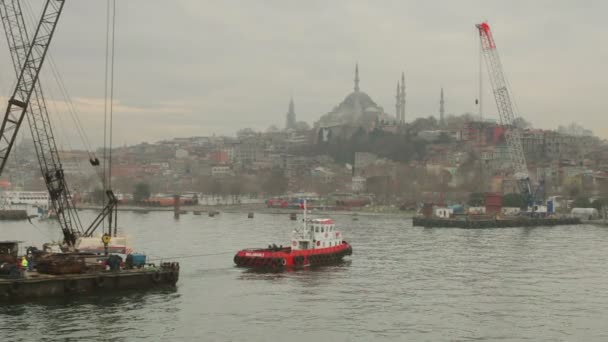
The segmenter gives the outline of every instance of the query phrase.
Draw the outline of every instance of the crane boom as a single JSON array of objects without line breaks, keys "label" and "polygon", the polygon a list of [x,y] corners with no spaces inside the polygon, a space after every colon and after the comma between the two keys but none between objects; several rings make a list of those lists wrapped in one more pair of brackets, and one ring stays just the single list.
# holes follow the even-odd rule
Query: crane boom
[{"label": "crane boom", "polygon": [[[20,127],[22,123],[32,94],[47,52],[64,5],[64,0],[47,0],[44,6],[43,13],[36,29],[31,45],[23,62],[15,88],[8,102],[8,105],[0,129],[0,175],[4,168]],[[10,27],[16,27],[14,24],[9,22]]]},{"label": "crane boom", "polygon": [[519,183],[520,189],[530,205],[533,201],[532,188],[522,145],[521,132],[520,128],[515,125],[515,112],[508,86],[504,76],[503,69],[492,33],[488,24],[485,22],[476,25],[481,41],[482,52],[488,71],[493,90],[494,96],[502,125],[506,128],[505,136],[512,160],[514,170],[514,174]]},{"label": "crane boom", "polygon": [[[84,230],[73,204],[61,164],[39,78],[40,71],[44,61],[58,21],[63,10],[64,0],[46,0],[41,18],[38,23],[33,39],[29,40],[19,0],[0,0],[0,13],[18,80],[14,91],[10,99],[0,130],[0,175],[1,175],[24,117],[27,117],[32,134],[39,164],[47,187],[53,208],[57,214],[63,232],[65,245],[70,249],[76,247],[79,237],[90,237],[107,216],[108,220],[108,231],[116,233],[116,218],[117,200],[111,189],[106,189],[107,204],[92,223]],[[95,158],[90,160],[92,166],[99,166],[99,161]]]},{"label": "crane boom", "polygon": [[[26,115],[32,136],[35,149],[42,175],[50,195],[51,205],[56,214],[64,235],[64,238],[68,244],[74,243],[77,233],[82,233],[82,226],[72,201],[68,185],[65,179],[63,170],[53,133],[52,127],[39,78],[33,84],[33,90],[29,103],[26,109]],[[0,14],[3,23],[16,76],[19,77],[21,67],[26,59],[31,46],[20,2],[15,0],[0,0]]]}]

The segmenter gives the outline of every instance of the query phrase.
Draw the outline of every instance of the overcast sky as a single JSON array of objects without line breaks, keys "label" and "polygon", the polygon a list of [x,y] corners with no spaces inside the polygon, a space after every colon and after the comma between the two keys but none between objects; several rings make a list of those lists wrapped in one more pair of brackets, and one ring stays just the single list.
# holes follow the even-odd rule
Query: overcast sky
[{"label": "overcast sky", "polygon": [[[380,1],[274,0],[270,1],[194,0],[119,0],[117,11],[114,138],[117,143],[150,142],[177,136],[232,134],[241,127],[264,129],[271,125],[284,126],[289,97],[293,94],[298,119],[312,123],[339,103],[353,88],[354,63],[359,62],[361,88],[389,113],[394,114],[396,83],[401,72],[405,70],[407,91],[406,119],[437,114],[440,88],[444,86],[447,113],[477,112],[474,103],[478,90],[478,38],[474,24],[487,19],[492,27],[505,71],[511,83],[520,113],[537,127],[552,129],[576,121],[607,139],[606,113],[608,44],[607,2],[601,1]],[[67,1],[51,51],[92,143],[99,146],[102,142],[105,50],[105,0]],[[13,80],[6,44],[3,38],[0,44],[0,92],[10,93]],[[66,114],[54,113],[59,139],[71,136],[69,144],[79,146],[74,125]],[[483,99],[487,117],[498,118],[491,94],[488,88]],[[58,88],[46,72],[43,79],[48,96],[58,96]],[[30,0],[37,9],[42,0]]]}]

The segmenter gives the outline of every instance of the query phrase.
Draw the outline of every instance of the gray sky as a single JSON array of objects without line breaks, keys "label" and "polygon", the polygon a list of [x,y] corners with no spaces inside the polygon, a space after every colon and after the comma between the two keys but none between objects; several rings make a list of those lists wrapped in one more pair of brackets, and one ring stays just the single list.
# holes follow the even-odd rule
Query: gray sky
[{"label": "gray sky", "polygon": [[[270,0],[266,1],[144,0],[118,0],[114,139],[118,144],[158,140],[175,136],[231,134],[243,126],[262,130],[272,124],[283,127],[290,94],[294,96],[297,118],[311,123],[334,107],[352,90],[354,63],[359,62],[362,89],[393,115],[396,82],[402,70],[406,73],[407,99],[406,119],[437,114],[440,86],[445,88],[447,113],[476,112],[474,103],[478,90],[478,38],[473,25],[486,19],[492,26],[503,64],[521,114],[537,127],[552,128],[575,121],[607,138],[608,128],[604,121],[608,48],[606,44],[608,4],[602,1],[374,1]],[[93,144],[100,145],[102,140],[105,45],[105,0],[80,0],[67,2],[51,51]],[[13,82],[8,53],[2,38],[0,45],[0,90],[7,95]],[[59,138],[70,135],[71,145],[78,145],[74,126],[65,114],[58,114],[64,125],[56,124]],[[497,118],[494,102],[488,88],[483,100],[488,117]],[[58,94],[54,80],[44,77],[48,95]],[[38,8],[41,0],[31,0]]]}]

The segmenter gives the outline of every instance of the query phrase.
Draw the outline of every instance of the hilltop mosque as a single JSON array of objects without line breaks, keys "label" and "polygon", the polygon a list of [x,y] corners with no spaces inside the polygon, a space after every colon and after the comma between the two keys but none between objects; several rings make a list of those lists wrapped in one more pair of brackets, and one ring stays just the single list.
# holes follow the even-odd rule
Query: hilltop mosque
[{"label": "hilltop mosque", "polygon": [[344,100],[331,111],[322,116],[314,125],[314,127],[318,134],[318,142],[326,142],[335,138],[348,138],[361,128],[368,132],[374,129],[379,122],[395,121],[395,118],[385,113],[383,108],[374,102],[370,96],[359,89],[359,75],[358,64],[355,69],[354,91],[347,95]]}]

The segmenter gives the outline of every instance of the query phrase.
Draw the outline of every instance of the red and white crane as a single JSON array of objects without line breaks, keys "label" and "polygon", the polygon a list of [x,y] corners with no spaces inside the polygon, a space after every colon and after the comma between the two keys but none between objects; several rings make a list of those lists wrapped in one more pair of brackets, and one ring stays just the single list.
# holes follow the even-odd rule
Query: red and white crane
[{"label": "red and white crane", "polygon": [[515,123],[516,115],[508,85],[505,79],[502,66],[493,36],[489,25],[485,22],[476,25],[481,42],[481,49],[487,68],[502,126],[507,128],[505,134],[507,145],[511,155],[514,175],[518,182],[522,193],[526,198],[528,205],[534,205],[534,196],[522,144],[522,138],[521,129]]}]

